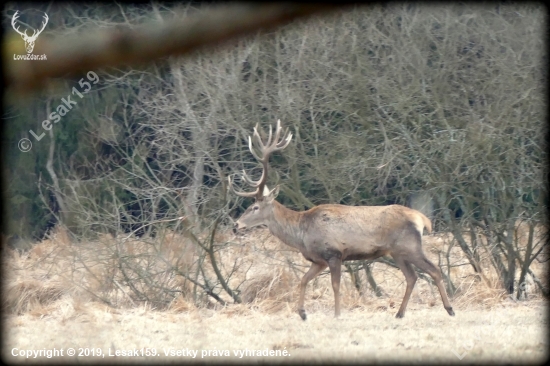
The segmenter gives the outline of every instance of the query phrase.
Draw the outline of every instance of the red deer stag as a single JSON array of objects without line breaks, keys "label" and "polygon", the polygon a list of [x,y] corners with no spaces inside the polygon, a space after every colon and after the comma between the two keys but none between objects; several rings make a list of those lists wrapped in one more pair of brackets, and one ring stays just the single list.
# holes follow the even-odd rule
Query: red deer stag
[{"label": "red deer stag", "polygon": [[[235,229],[239,230],[260,225],[267,225],[271,233],[284,243],[299,250],[312,265],[301,281],[298,311],[302,319],[306,321],[306,313],[304,307],[304,297],[307,284],[328,266],[330,271],[335,300],[335,317],[340,315],[339,293],[342,261],[371,259],[390,254],[405,276],[407,284],[404,297],[396,317],[402,318],[417,278],[413,265],[426,272],[432,277],[439,290],[445,308],[450,316],[455,316],[445,291],[440,270],[423,253],[421,239],[424,227],[431,233],[431,221],[419,211],[399,205],[379,206],[348,206],[336,204],[323,204],[302,212],[291,211],[275,200],[279,191],[279,185],[270,191],[266,185],[269,156],[273,153],[282,150],[290,143],[292,136],[287,129],[281,138],[282,131],[279,120],[276,127],[274,139],[270,125],[268,141],[264,144],[258,132],[258,124],[254,129],[253,137],[249,137],[249,148],[251,153],[264,166],[261,178],[257,181],[252,180],[243,170],[243,179],[256,190],[252,192],[236,191],[229,176],[229,186],[238,196],[255,198],[254,204],[249,207],[235,224]],[[253,142],[257,145],[262,156],[257,155]]]}]

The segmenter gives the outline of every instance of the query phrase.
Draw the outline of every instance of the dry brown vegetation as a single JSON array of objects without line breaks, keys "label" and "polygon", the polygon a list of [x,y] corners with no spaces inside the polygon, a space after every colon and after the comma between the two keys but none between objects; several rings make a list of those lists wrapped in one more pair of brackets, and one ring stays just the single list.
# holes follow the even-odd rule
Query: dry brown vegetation
[{"label": "dry brown vegetation", "polygon": [[[12,350],[94,347],[106,352],[151,347],[164,356],[163,349],[288,351],[291,355],[266,361],[333,360],[479,361],[484,360],[515,362],[540,361],[546,354],[544,307],[550,294],[546,275],[548,255],[547,207],[547,82],[546,11],[537,3],[425,4],[392,3],[356,7],[242,39],[228,46],[199,51],[190,59],[171,57],[139,69],[105,70],[68,80],[29,100],[11,100],[6,115],[5,196],[7,211],[3,261],[4,358],[13,362]],[[420,276],[403,320],[394,318],[405,290],[405,277],[386,259],[372,263],[356,262],[344,267],[341,295],[342,318],[333,320],[334,299],[327,271],[308,285],[305,307],[310,318],[303,323],[296,312],[299,281],[310,264],[261,228],[238,238],[226,230],[250,203],[227,193],[227,177],[245,168],[257,180],[257,165],[247,147],[247,138],[256,123],[265,128],[279,119],[296,137],[283,154],[272,157],[269,185],[280,184],[279,202],[294,210],[306,210],[320,204],[379,205],[398,203],[425,210],[438,234],[424,237],[424,251],[441,268],[456,315],[449,318],[429,277]],[[52,20],[41,37],[85,36],[99,29],[133,31],[149,20],[160,30],[171,24],[175,13],[192,15],[204,9],[190,4],[109,5],[83,4],[45,6],[36,14],[41,22],[45,10]],[[87,94],[45,137],[25,153],[18,143],[31,129],[40,134],[61,102],[73,90]],[[18,48],[24,44],[16,32]]]},{"label": "dry brown vegetation", "polygon": [[[459,248],[452,245],[452,236],[443,234],[425,236],[423,242],[426,255],[446,272],[443,256],[450,249],[451,276],[457,288],[452,302],[457,314],[455,318],[449,317],[442,307],[436,288],[421,278],[417,283],[405,319],[394,319],[405,289],[404,277],[398,270],[383,263],[374,263],[371,269],[384,295],[378,298],[370,288],[357,291],[347,272],[342,275],[342,318],[332,319],[333,299],[328,272],[311,282],[306,294],[306,308],[311,317],[304,323],[295,312],[299,280],[309,265],[300,254],[279,242],[263,228],[237,238],[228,231],[218,234],[217,241],[229,243],[219,253],[219,263],[223,270],[236,268],[229,284],[239,290],[243,304],[232,304],[231,298],[219,292],[228,305],[222,306],[209,298],[202,303],[193,301],[192,283],[179,276],[158,279],[166,286],[180,292],[166,308],[160,309],[132,298],[132,291],[124,285],[124,276],[117,272],[116,260],[108,261],[108,254],[117,241],[108,236],[94,242],[72,244],[62,229],[27,252],[20,252],[9,249],[4,252],[4,306],[5,339],[3,357],[11,361],[15,360],[10,353],[12,349],[52,349],[88,347],[99,348],[104,352],[146,347],[155,348],[165,358],[164,349],[199,349],[198,360],[213,360],[201,357],[201,350],[229,350],[233,356],[233,350],[288,350],[290,357],[267,357],[270,362],[292,362],[298,359],[317,360],[383,360],[398,359],[414,361],[440,360],[457,361],[487,360],[502,361],[539,361],[548,354],[543,332],[547,323],[544,313],[546,304],[533,284],[527,283],[528,301],[517,301],[505,295],[491,266],[483,261],[485,280],[475,276]],[[179,264],[181,270],[194,264],[196,255],[186,238],[170,232],[163,239],[157,238],[159,258],[156,265],[161,269],[166,263]],[[136,254],[153,250],[150,243],[142,238],[125,241],[125,250]],[[544,278],[544,264],[535,262],[531,268],[540,278]],[[56,362],[74,358],[51,358]],[[167,356],[176,362],[182,359]],[[243,357],[250,362],[255,357]],[[98,361],[91,357],[85,360]]]}]

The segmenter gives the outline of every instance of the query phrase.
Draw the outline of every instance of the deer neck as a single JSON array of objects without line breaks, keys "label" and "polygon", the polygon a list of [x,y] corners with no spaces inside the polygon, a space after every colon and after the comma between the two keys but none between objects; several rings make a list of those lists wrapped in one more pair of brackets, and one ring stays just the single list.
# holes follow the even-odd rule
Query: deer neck
[{"label": "deer neck", "polygon": [[287,208],[276,201],[273,201],[273,219],[269,222],[268,227],[271,233],[283,242],[288,245],[298,249],[302,252],[305,249],[303,241],[303,233],[300,226],[301,213]]}]

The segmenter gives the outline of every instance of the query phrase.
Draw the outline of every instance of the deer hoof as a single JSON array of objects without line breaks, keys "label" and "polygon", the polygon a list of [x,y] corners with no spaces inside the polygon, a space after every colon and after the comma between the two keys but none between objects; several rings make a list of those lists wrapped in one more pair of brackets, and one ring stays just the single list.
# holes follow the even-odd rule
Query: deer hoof
[{"label": "deer hoof", "polygon": [[300,309],[299,312],[300,317],[305,321],[307,318],[307,317],[306,313],[304,309]]},{"label": "deer hoof", "polygon": [[404,316],[404,314],[400,312],[399,311],[396,315],[396,318],[403,318]]},{"label": "deer hoof", "polygon": [[446,306],[445,308],[450,316],[455,316],[455,314],[452,308],[452,307],[447,308]]}]

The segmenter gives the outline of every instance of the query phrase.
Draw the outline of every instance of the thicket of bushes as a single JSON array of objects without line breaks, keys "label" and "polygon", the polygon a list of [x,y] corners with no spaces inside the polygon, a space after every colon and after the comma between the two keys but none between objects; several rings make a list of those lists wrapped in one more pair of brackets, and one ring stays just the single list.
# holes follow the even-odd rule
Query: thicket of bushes
[{"label": "thicket of bushes", "polygon": [[[216,266],[216,258],[226,243],[216,241],[214,232],[237,216],[249,203],[227,194],[226,177],[242,169],[259,171],[247,147],[247,138],[256,122],[264,128],[280,119],[296,136],[288,149],[272,158],[269,184],[281,183],[280,202],[300,211],[325,202],[354,205],[407,204],[421,198],[439,231],[451,231],[475,272],[482,276],[480,253],[487,252],[506,292],[524,295],[516,285],[534,274],[528,269],[533,260],[544,260],[546,240],[535,240],[535,225],[545,224],[548,201],[546,178],[546,51],[543,34],[546,18],[540,5],[395,4],[366,6],[297,24],[201,53],[187,59],[170,58],[140,70],[98,72],[100,81],[44,140],[35,143],[31,152],[21,153],[16,142],[30,129],[36,129],[73,86],[71,81],[55,95],[50,94],[9,107],[4,147],[5,209],[7,216],[5,234],[39,240],[52,225],[66,226],[77,241],[94,240],[101,232],[113,234],[113,249],[133,235],[145,236],[154,247],[156,234],[168,228],[188,236],[199,253],[198,266]],[[126,20],[138,24],[149,8],[126,7],[122,18],[118,7],[104,7],[100,16],[83,6],[51,8],[50,19],[72,19],[52,25],[49,31],[59,34],[87,28],[100,21],[111,28]],[[194,278],[206,293],[227,292],[237,302],[239,294],[227,284],[230,269],[218,269],[211,278],[200,270]],[[139,253],[141,260],[131,260],[114,249],[117,266],[147,277],[157,252]],[[515,228],[518,220],[529,226],[527,245],[519,247]],[[130,275],[125,286],[133,287]],[[105,14],[113,14],[107,25]],[[169,17],[167,8],[160,16]]]}]

